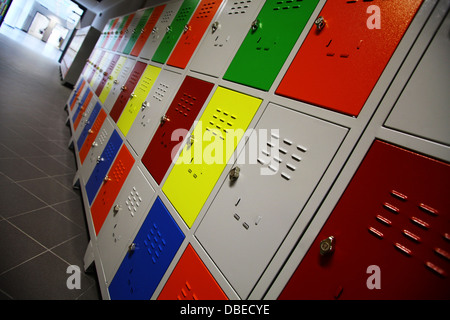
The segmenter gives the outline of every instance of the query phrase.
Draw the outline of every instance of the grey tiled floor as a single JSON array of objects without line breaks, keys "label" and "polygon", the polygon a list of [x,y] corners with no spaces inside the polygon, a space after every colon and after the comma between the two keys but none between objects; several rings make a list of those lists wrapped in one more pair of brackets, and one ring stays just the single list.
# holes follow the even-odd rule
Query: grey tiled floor
[{"label": "grey tiled floor", "polygon": [[71,183],[76,170],[76,162],[73,152],[67,147],[70,137],[70,128],[65,124],[68,114],[63,108],[72,90],[60,84],[57,60],[40,53],[59,53],[47,47],[43,50],[43,43],[17,30],[2,25],[0,32],[0,295],[0,299],[43,299],[72,300],[76,299],[95,300],[100,298],[96,275],[81,272],[81,289],[68,289],[66,283],[69,276],[66,269],[70,265],[78,265],[83,271],[83,256],[88,243],[88,235],[80,193],[72,188]]}]

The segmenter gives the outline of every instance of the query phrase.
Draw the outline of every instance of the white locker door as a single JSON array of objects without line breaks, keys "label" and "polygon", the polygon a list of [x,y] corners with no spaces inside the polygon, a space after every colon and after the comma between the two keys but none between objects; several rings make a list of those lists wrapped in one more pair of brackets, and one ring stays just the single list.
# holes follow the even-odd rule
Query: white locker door
[{"label": "white locker door", "polygon": [[270,103],[265,111],[243,150],[238,157],[230,174],[237,166],[240,170],[236,180],[226,179],[195,233],[196,237],[242,299],[247,298],[252,289],[274,255],[323,175],[345,136],[347,129]]}]

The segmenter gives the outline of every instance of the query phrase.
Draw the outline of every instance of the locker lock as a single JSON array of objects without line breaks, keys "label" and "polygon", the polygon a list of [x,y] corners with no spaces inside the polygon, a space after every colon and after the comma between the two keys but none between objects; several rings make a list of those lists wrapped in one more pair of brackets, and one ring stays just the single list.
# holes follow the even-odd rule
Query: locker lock
[{"label": "locker lock", "polygon": [[113,208],[114,215],[115,215],[119,212],[121,208],[119,204],[116,204]]},{"label": "locker lock", "polygon": [[137,97],[137,95],[133,92],[130,97],[132,99]]},{"label": "locker lock", "polygon": [[252,32],[254,32],[258,29],[260,25],[260,21],[257,19],[255,19],[252,23],[251,28]]},{"label": "locker lock", "polygon": [[316,22],[314,22],[318,31],[320,31],[325,27],[326,23],[325,18],[324,20],[323,16],[319,16],[315,21]]},{"label": "locker lock", "polygon": [[213,23],[212,26],[212,33],[214,33],[220,26],[219,22],[217,21]]},{"label": "locker lock", "polygon": [[335,248],[335,238],[332,236],[329,237],[325,239],[320,242],[320,255],[323,256],[329,255],[333,253]]},{"label": "locker lock", "polygon": [[105,159],[100,156],[98,156],[97,159],[97,164],[104,161],[104,160]]},{"label": "locker lock", "polygon": [[135,243],[131,243],[128,247],[128,251],[130,254],[134,252],[136,249],[136,245]]},{"label": "locker lock", "polygon": [[171,26],[167,26],[166,29],[166,33],[168,33],[172,31],[172,30]]},{"label": "locker lock", "polygon": [[127,88],[124,84],[121,88],[122,91],[126,91],[127,89]]},{"label": "locker lock", "polygon": [[230,181],[234,182],[235,181],[239,178],[240,170],[240,168],[238,167],[234,167],[236,168],[231,169],[229,173],[229,175]]},{"label": "locker lock", "polygon": [[166,116],[168,115],[163,115],[161,118],[161,123],[170,122],[170,119]]},{"label": "locker lock", "polygon": [[92,144],[92,147],[97,147],[98,145],[98,143],[94,141]]},{"label": "locker lock", "polygon": [[118,84],[119,82],[116,78],[114,81],[114,84]]},{"label": "locker lock", "polygon": [[182,31],[186,32],[192,28],[187,24],[184,26],[184,30]]},{"label": "locker lock", "polygon": [[155,26],[152,30],[152,34],[155,34],[157,32],[158,28],[156,27]]},{"label": "locker lock", "polygon": [[142,109],[142,111],[150,106],[149,102],[148,101],[144,101],[142,104],[141,111]]}]

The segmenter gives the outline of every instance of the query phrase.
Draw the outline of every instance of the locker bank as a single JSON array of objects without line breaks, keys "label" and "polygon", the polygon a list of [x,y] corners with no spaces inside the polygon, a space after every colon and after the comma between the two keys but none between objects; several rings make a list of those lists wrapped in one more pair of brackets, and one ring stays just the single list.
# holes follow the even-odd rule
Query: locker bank
[{"label": "locker bank", "polygon": [[207,300],[410,300],[450,300],[450,110],[448,89],[450,70],[449,15],[450,1],[424,0],[357,0],[172,0],[168,1],[145,1],[138,9],[109,17],[93,40],[87,38],[93,27],[79,29],[81,50],[91,42],[63,108],[66,114],[76,165],[72,186],[79,189],[90,240],[83,250],[83,269],[95,271],[102,300]]}]

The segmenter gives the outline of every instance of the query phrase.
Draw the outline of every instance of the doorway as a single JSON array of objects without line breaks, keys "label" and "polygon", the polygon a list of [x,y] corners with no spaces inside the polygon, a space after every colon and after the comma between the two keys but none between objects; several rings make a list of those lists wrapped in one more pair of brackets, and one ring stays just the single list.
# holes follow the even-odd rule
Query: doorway
[{"label": "doorway", "polygon": [[42,40],[45,31],[49,25],[50,21],[51,20],[44,15],[38,12],[37,11],[30,26],[28,30],[28,34],[32,35],[40,40]]}]

